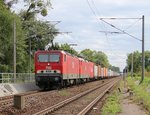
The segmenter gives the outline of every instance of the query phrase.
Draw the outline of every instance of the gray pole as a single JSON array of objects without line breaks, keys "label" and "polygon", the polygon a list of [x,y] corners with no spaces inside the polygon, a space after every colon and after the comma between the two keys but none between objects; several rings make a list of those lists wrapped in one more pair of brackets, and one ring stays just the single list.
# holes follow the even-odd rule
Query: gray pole
[{"label": "gray pole", "polygon": [[145,72],[144,74],[145,65],[145,61],[144,48],[144,14],[142,17],[142,75],[141,79],[140,84],[142,83],[144,79],[144,76]]},{"label": "gray pole", "polygon": [[14,44],[13,42],[14,46],[14,83],[16,80],[16,23],[14,18],[13,30],[14,28]]},{"label": "gray pole", "polygon": [[29,38],[29,52],[30,60],[29,58],[30,63],[29,61],[30,65],[30,67],[29,70],[30,68],[29,74],[31,78],[31,38]]},{"label": "gray pole", "polygon": [[132,52],[132,56],[131,69],[131,77],[133,77],[133,54]]}]

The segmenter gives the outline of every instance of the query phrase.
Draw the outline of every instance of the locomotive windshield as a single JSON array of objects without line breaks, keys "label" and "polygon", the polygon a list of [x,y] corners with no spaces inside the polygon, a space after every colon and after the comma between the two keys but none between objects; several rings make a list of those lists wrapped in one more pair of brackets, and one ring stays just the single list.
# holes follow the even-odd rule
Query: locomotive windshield
[{"label": "locomotive windshield", "polygon": [[38,61],[41,62],[48,62],[48,58],[49,58],[48,54],[42,54],[38,55]]},{"label": "locomotive windshield", "polygon": [[51,54],[50,57],[50,62],[59,62],[60,57],[59,59],[60,56],[57,54]]},{"label": "locomotive windshield", "polygon": [[58,54],[39,54],[38,57],[38,61],[41,62],[59,62],[60,58],[60,55]]}]

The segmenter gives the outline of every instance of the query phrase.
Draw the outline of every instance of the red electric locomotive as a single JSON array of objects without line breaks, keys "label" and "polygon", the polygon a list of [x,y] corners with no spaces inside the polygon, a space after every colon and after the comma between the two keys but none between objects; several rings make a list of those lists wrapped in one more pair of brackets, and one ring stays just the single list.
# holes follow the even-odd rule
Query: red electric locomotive
[{"label": "red electric locomotive", "polygon": [[80,68],[79,66],[80,70],[79,73],[80,71],[80,80],[83,81],[87,81],[91,79],[93,79],[94,75],[94,63],[90,62],[88,62],[88,61],[81,58],[79,58],[80,62],[79,64]]},{"label": "red electric locomotive", "polygon": [[71,80],[74,80],[79,78],[79,59],[77,57],[70,55],[70,54],[63,51],[53,50],[49,50],[51,51],[37,51],[35,54],[35,75],[36,85],[43,89],[49,88],[54,85],[58,85],[62,86],[63,85],[71,82]]}]

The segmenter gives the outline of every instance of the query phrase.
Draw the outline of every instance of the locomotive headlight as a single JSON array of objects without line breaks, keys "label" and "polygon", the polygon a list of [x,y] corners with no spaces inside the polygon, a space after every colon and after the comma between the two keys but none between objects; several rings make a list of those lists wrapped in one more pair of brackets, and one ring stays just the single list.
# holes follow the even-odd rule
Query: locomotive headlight
[{"label": "locomotive headlight", "polygon": [[37,73],[41,73],[41,70],[38,70]]},{"label": "locomotive headlight", "polygon": [[60,70],[56,70],[56,73],[60,73]]}]

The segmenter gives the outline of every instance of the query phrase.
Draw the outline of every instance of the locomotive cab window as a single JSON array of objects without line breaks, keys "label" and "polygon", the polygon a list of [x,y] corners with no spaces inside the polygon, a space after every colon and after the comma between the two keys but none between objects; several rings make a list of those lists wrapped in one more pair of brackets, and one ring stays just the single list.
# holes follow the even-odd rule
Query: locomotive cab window
[{"label": "locomotive cab window", "polygon": [[39,54],[38,57],[38,61],[41,62],[48,62],[48,56],[49,58],[48,54]]},{"label": "locomotive cab window", "polygon": [[50,54],[50,62],[59,62],[60,60],[60,55],[58,54]]},{"label": "locomotive cab window", "polygon": [[58,54],[39,54],[38,57],[38,62],[59,62],[60,60],[60,55]]}]

